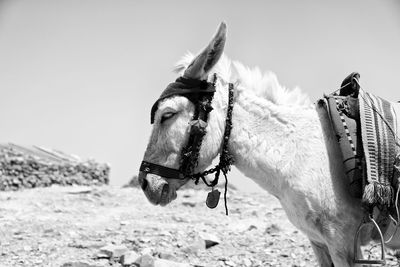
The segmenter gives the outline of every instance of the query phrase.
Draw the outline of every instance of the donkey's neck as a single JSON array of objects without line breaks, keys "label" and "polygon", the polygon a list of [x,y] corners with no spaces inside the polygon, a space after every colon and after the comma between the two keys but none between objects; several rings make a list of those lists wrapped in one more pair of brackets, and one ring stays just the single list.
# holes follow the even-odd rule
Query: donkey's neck
[{"label": "donkey's neck", "polygon": [[319,124],[318,116],[315,110],[312,106],[296,106],[278,105],[257,96],[252,92],[239,87],[237,91],[233,115],[233,127],[229,147],[235,158],[235,166],[242,172],[272,194],[278,196],[283,193],[282,189],[286,187],[291,178],[298,175],[302,170],[302,162],[311,149],[315,148],[309,138],[316,135],[323,137],[320,128],[312,126]]}]

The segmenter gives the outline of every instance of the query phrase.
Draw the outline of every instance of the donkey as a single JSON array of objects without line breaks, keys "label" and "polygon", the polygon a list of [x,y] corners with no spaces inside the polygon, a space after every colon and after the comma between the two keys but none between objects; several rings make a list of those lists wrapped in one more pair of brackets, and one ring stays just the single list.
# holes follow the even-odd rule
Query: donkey
[{"label": "donkey", "polygon": [[[238,62],[230,61],[223,53],[226,37],[226,24],[222,22],[215,35],[207,47],[196,56],[189,53],[176,65],[176,72],[181,76],[188,79],[212,81],[215,73],[217,78],[215,82],[216,91],[212,103],[213,110],[210,112],[195,171],[200,172],[206,169],[220,152],[225,128],[225,120],[228,107],[228,83],[234,83],[234,106],[232,116],[232,130],[227,146],[235,161],[233,166],[279,200],[290,221],[308,237],[320,266],[354,266],[354,236],[364,216],[360,200],[352,197],[349,191],[343,168],[342,158],[336,137],[333,132],[326,109],[320,104],[312,104],[307,96],[297,88],[289,90],[280,85],[274,73],[263,73],[257,68],[251,69]],[[179,169],[182,148],[188,142],[189,124],[195,112],[195,106],[187,96],[178,94],[169,96],[157,102],[154,112],[154,123],[151,137],[144,155],[144,161],[174,170]],[[164,177],[159,173],[140,171],[138,176],[139,182],[146,196],[152,204],[164,206],[177,198],[176,191],[191,179],[182,177]]]}]

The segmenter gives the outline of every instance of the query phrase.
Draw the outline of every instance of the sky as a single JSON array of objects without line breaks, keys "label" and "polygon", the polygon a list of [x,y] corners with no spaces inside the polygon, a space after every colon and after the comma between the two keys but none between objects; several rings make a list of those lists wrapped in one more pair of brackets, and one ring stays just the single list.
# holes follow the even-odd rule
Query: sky
[{"label": "sky", "polygon": [[[177,77],[172,71],[175,63],[188,51],[196,53],[208,43],[222,20],[228,24],[228,34],[225,51],[228,57],[250,66],[259,66],[262,71],[275,71],[281,84],[289,88],[299,86],[314,101],[335,90],[349,73],[357,70],[361,75],[361,83],[364,89],[389,100],[400,101],[400,0],[317,1],[304,0],[300,1],[231,1],[186,1],[180,0],[156,1],[87,0],[0,0],[0,143],[12,142],[23,145],[36,145],[57,149],[86,158],[91,158],[111,164],[111,184],[122,185],[137,173],[151,132],[150,108],[166,85]],[[256,186],[234,169],[231,180],[245,190],[257,190]]]}]

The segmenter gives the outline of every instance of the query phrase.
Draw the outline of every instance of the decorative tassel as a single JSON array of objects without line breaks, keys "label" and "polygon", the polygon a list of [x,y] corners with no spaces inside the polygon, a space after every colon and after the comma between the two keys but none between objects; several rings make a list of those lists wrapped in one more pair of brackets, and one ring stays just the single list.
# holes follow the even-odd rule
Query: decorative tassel
[{"label": "decorative tassel", "polygon": [[378,203],[382,205],[391,206],[391,205],[394,201],[394,192],[392,186],[388,185],[385,185],[377,183],[371,183],[367,185],[364,187],[363,200],[367,203],[365,204],[372,205]]},{"label": "decorative tassel", "polygon": [[363,199],[366,203],[366,204],[370,205],[374,203],[375,201],[375,188],[374,184],[370,183],[364,187]]}]

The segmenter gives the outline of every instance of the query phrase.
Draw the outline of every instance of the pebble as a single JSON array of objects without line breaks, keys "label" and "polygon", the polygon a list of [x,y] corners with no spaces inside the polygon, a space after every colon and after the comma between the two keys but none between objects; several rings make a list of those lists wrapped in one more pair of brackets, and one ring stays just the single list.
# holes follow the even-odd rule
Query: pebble
[{"label": "pebble", "polygon": [[143,256],[145,254],[152,255],[153,255],[154,249],[150,247],[145,247],[147,248],[143,248],[140,252]]},{"label": "pebble", "polygon": [[160,252],[158,256],[160,257],[158,258],[169,260],[175,260],[176,262],[176,258],[173,254],[166,252]]},{"label": "pebble", "polygon": [[139,241],[143,243],[147,243],[151,241],[153,239],[150,237],[143,237],[139,238]]},{"label": "pebble", "polygon": [[224,262],[226,266],[229,266],[234,267],[237,265],[232,261],[228,260]]},{"label": "pebble", "polygon": [[185,201],[181,203],[183,204],[181,205],[191,207],[195,207],[197,203],[195,202],[189,201]]},{"label": "pebble", "polygon": [[139,267],[155,267],[155,260],[152,256],[148,254],[145,254],[141,256],[133,263],[139,265]]},{"label": "pebble", "polygon": [[200,238],[204,240],[205,241],[205,245],[206,249],[207,249],[213,246],[217,245],[221,243],[220,239],[216,236],[212,234],[203,232],[200,232],[199,234]]},{"label": "pebble", "polygon": [[106,258],[103,256],[107,256],[109,258],[117,258],[121,257],[124,253],[128,251],[128,250],[125,246],[121,245],[116,245],[110,244],[100,248],[98,255],[97,253],[98,258]]},{"label": "pebble", "polygon": [[281,233],[281,230],[279,226],[275,224],[272,224],[268,227],[267,227],[264,233],[274,236],[278,234],[280,231]]},{"label": "pebble", "polygon": [[258,229],[257,228],[257,226],[255,225],[250,225],[248,229],[247,230],[249,231]]},{"label": "pebble", "polygon": [[108,259],[111,257],[107,254],[102,252],[98,252],[95,257],[98,259]]},{"label": "pebble", "polygon": [[251,267],[252,265],[251,259],[250,261],[248,258],[246,258],[242,260],[242,262],[243,266],[247,267]]},{"label": "pebble", "polygon": [[137,253],[133,251],[128,251],[122,255],[120,259],[120,263],[124,266],[128,266],[132,265],[139,259],[140,255]]},{"label": "pebble", "polygon": [[205,249],[206,247],[205,241],[202,239],[195,239],[191,244],[183,248],[183,249],[181,250],[187,254],[192,255],[196,255],[201,251]]}]

